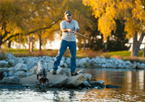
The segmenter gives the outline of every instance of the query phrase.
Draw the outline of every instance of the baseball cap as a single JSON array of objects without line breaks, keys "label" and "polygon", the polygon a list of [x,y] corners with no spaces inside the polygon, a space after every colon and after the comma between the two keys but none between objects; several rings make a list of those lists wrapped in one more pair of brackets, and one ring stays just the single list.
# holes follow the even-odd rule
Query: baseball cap
[{"label": "baseball cap", "polygon": [[67,10],[68,11],[65,11],[64,15],[66,15],[66,14],[71,16],[72,15],[71,11]]}]

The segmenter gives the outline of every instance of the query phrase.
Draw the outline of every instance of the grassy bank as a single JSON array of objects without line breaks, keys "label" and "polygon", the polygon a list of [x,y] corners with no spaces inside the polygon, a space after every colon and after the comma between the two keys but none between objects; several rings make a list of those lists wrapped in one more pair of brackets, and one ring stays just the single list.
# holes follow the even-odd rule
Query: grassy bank
[{"label": "grassy bank", "polygon": [[[98,51],[84,50],[86,51],[82,50],[81,51],[77,51],[77,58],[81,58],[86,57],[92,58],[97,56],[99,57],[104,56],[105,58],[109,58],[113,57],[118,59],[129,60],[133,62],[134,61],[141,62],[145,62],[145,58],[143,57],[141,56],[143,56],[143,52],[141,50],[139,53],[139,57],[130,57],[131,52],[129,51],[123,51],[107,52]],[[45,50],[39,51],[36,49],[35,48],[33,52],[29,52],[28,49],[4,49],[0,51],[2,53],[6,53],[8,52],[12,54],[17,57],[21,57],[34,56],[44,56],[49,55],[47,56],[55,57],[57,54],[58,50]],[[64,55],[65,57],[69,57],[70,56],[68,48]]]}]

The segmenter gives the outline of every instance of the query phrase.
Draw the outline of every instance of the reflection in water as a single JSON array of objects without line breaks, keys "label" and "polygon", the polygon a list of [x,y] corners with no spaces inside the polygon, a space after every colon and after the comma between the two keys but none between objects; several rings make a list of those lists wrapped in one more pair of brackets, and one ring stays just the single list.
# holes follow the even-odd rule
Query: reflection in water
[{"label": "reflection in water", "polygon": [[144,71],[139,71],[138,74],[138,81],[139,79],[138,83],[139,81],[139,87],[138,85],[139,89],[144,89]]},{"label": "reflection in water", "polygon": [[3,102],[9,102],[7,101],[11,100],[11,102],[42,102],[40,101],[47,102],[105,102],[103,101],[108,102],[131,101],[138,101],[142,102],[145,101],[145,94],[144,83],[145,77],[144,79],[145,71],[143,70],[132,70],[106,69],[87,69],[86,71],[87,73],[91,73],[93,77],[93,79],[106,81],[105,82],[105,86],[106,84],[117,85],[121,87],[122,88],[112,89],[107,88],[101,89],[91,89],[87,90],[85,89],[81,90],[71,89],[72,90],[55,89],[49,88],[51,89],[23,89],[19,90],[13,89],[15,90],[9,89],[0,89],[0,101]]}]

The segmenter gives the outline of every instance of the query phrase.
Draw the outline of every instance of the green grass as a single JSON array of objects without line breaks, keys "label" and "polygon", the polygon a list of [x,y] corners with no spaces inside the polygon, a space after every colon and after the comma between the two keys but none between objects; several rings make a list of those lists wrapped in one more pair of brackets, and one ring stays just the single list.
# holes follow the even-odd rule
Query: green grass
[{"label": "green grass", "polygon": [[[116,55],[122,57],[130,57],[131,53],[131,51],[116,51],[114,52],[107,52],[108,55],[109,53],[111,57],[112,56]],[[139,57],[142,57],[143,55],[143,51],[140,51],[139,53]],[[105,53],[101,53],[104,54],[105,54]]]},{"label": "green grass", "polygon": [[[84,50],[86,51],[82,50],[81,51],[77,51],[77,53],[76,57],[79,58],[87,57],[92,58],[97,56],[99,57],[104,56],[106,58],[110,58],[112,57],[125,60],[129,60],[132,59],[130,60],[134,59],[133,60],[137,59],[138,61],[138,59],[145,60],[145,58],[143,56],[143,51],[140,51],[139,53],[139,57],[130,57],[131,53],[130,51],[122,51],[106,52],[98,51]],[[29,52],[28,49],[2,49],[0,52],[2,53],[6,53],[8,52],[12,54],[17,57],[21,57],[34,56],[44,56],[49,55],[47,56],[55,57],[57,54],[58,50],[46,50],[38,51],[38,49],[34,49],[33,52]],[[68,48],[64,55],[65,57],[69,57],[70,55]]]},{"label": "green grass", "polygon": [[116,55],[121,56],[130,56],[131,52],[129,51],[118,51],[114,52],[108,52],[108,54],[110,54],[112,56]]}]

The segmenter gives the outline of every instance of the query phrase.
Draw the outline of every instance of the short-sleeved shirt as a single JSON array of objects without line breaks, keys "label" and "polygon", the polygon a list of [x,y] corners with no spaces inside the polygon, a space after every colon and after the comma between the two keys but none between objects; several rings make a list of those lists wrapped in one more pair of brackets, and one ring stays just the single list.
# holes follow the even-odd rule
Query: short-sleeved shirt
[{"label": "short-sleeved shirt", "polygon": [[[75,30],[78,28],[79,30],[79,26],[77,21],[73,20],[70,22],[66,22],[68,21],[64,20],[60,23],[60,27],[61,31],[63,29],[70,29],[74,31]],[[70,32],[62,32],[62,39],[68,41],[76,41],[76,35],[74,35],[74,32],[71,32],[71,35]]]}]

